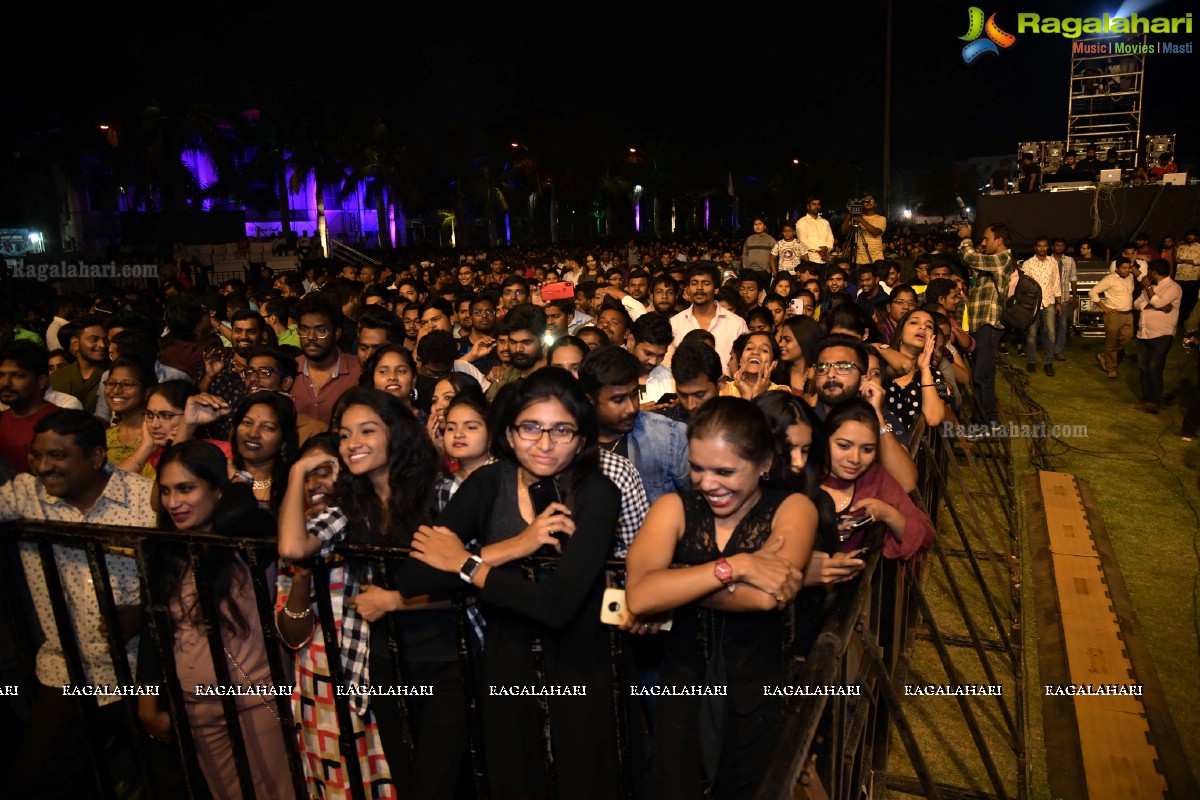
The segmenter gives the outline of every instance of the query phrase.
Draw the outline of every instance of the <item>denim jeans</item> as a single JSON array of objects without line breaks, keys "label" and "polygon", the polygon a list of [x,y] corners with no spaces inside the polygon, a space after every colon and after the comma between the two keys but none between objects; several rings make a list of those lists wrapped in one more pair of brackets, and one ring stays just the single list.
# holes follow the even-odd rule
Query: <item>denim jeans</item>
[{"label": "denim jeans", "polygon": [[1074,320],[1074,306],[1064,302],[1061,314],[1057,315],[1056,324],[1055,349],[1054,350],[1055,355],[1064,355],[1067,340],[1069,332]]},{"label": "denim jeans", "polygon": [[1055,344],[1055,320],[1056,314],[1054,306],[1050,305],[1044,308],[1037,314],[1026,335],[1026,350],[1025,355],[1028,364],[1036,364],[1037,343],[1040,335],[1046,364],[1051,364],[1053,360]]},{"label": "denim jeans", "polygon": [[1161,406],[1163,401],[1163,389],[1165,365],[1173,340],[1173,336],[1162,336],[1148,339],[1137,338],[1138,363],[1143,402],[1156,404]]},{"label": "denim jeans", "polygon": [[995,387],[997,354],[999,345],[1004,333],[1004,329],[988,325],[983,325],[972,331],[976,345],[974,350],[971,377],[973,393],[979,415],[978,422],[982,424],[999,421],[996,404]]}]

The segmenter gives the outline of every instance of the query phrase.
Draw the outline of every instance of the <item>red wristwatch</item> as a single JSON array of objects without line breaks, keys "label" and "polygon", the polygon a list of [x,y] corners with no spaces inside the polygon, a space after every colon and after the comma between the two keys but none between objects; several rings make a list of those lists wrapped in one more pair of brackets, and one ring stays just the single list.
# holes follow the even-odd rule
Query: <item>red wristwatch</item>
[{"label": "red wristwatch", "polygon": [[731,566],[724,557],[720,557],[716,562],[714,566],[714,574],[724,586],[729,586],[733,580],[733,571]]}]

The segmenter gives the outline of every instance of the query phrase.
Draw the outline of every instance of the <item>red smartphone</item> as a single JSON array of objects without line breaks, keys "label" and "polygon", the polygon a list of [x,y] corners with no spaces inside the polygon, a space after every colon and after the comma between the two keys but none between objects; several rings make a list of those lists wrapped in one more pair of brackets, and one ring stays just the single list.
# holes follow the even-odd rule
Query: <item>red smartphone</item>
[{"label": "red smartphone", "polygon": [[574,290],[573,283],[568,281],[563,281],[544,285],[541,289],[541,299],[545,302],[564,299],[570,299],[574,297]]}]

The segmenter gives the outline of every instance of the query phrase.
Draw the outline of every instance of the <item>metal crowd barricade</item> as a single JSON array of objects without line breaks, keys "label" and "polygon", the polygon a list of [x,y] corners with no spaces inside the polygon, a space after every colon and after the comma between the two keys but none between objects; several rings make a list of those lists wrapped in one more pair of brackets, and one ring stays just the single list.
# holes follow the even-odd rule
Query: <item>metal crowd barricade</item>
[{"label": "metal crowd barricade", "polygon": [[[957,703],[992,793],[936,782],[901,702],[912,642],[917,638],[931,642],[951,684],[962,684],[948,648],[957,647],[973,651],[992,686],[1000,681],[984,651],[1002,652],[1017,690],[1013,708],[1004,696],[997,699],[1006,743],[1017,757],[1017,797],[1026,792],[1021,649],[1017,511],[1006,441],[959,442],[962,464],[955,451],[956,443],[935,430],[915,430],[909,448],[918,468],[918,487],[912,497],[941,529],[930,554],[906,567],[872,554],[861,576],[840,592],[796,682],[798,686],[854,686],[861,694],[809,697],[790,708],[756,797],[761,800],[871,797],[878,790],[895,790],[926,797],[1009,797],[977,717],[964,696]],[[942,634],[924,593],[926,578],[935,563],[942,567],[949,590],[970,636],[964,638]],[[949,559],[964,559],[1000,639],[984,640],[979,623],[970,616]],[[892,774],[889,768],[890,735],[894,729],[916,778]],[[1007,596],[995,597],[989,587],[983,561],[991,563],[993,580],[1011,590]],[[942,510],[949,518],[949,532],[937,522]],[[952,549],[946,541],[956,536],[961,549]]]},{"label": "metal crowd barricade", "polygon": [[[800,669],[797,685],[861,685],[861,697],[809,697],[789,708],[778,743],[758,795],[761,799],[791,797],[798,783],[829,785],[835,796],[850,797],[873,788],[876,775],[886,774],[889,734],[895,727],[928,796],[937,796],[937,788],[924,765],[900,703],[898,688],[905,665],[903,651],[912,638],[915,618],[929,614],[920,587],[919,572],[882,558],[876,549],[859,579],[840,588],[822,629]],[[32,677],[31,637],[25,628],[23,593],[28,594],[14,542],[32,543],[41,560],[71,681],[81,686],[87,678],[52,547],[74,547],[86,554],[118,681],[131,686],[135,678],[119,637],[118,612],[107,575],[103,553],[119,548],[133,557],[141,580],[142,604],[152,642],[163,669],[164,691],[175,734],[173,751],[188,799],[209,796],[187,720],[184,692],[175,668],[168,603],[151,580],[153,567],[168,548],[190,564],[196,577],[199,607],[218,684],[230,685],[216,599],[209,594],[204,554],[216,547],[238,552],[249,569],[272,682],[277,686],[291,685],[290,651],[283,650],[275,627],[274,588],[267,583],[268,567],[277,561],[276,538],[181,533],[143,529],[23,521],[2,525],[9,565],[0,563],[1,599],[6,605],[24,667]],[[615,713],[624,792],[632,798],[642,766],[625,745],[642,732],[636,714],[630,714],[625,694],[631,677],[624,674],[623,635],[614,629],[610,634]],[[954,474],[952,453],[937,433],[916,430],[910,447],[919,469],[916,499],[934,514]],[[332,684],[345,686],[325,563],[313,565],[313,589]],[[348,696],[335,696],[339,741],[351,797],[366,799]],[[273,706],[278,715],[296,792],[304,798],[306,790],[290,696],[275,696]],[[244,798],[255,796],[234,698],[222,697],[222,710]],[[338,547],[343,556],[373,560],[381,586],[392,586],[391,577],[407,553],[403,549],[349,544]],[[458,625],[459,662],[465,687],[476,687],[476,669],[464,596],[451,598]],[[478,797],[487,797],[477,699],[467,691],[471,772]],[[102,796],[115,797],[98,735],[90,735],[88,752]],[[389,615],[389,641],[396,685],[404,685],[396,615]],[[557,784],[550,737],[553,724],[547,708],[543,730],[549,786]],[[137,752],[148,796],[178,795],[179,785],[154,794],[146,751]],[[96,697],[82,697],[85,724],[96,732],[98,709]],[[610,561],[606,569],[611,586],[625,565]],[[411,731],[405,731],[404,742],[412,748]],[[878,525],[871,535],[883,535]]]},{"label": "metal crowd barricade", "polygon": [[[87,686],[83,657],[53,550],[56,546],[81,550],[89,560],[97,604],[107,632],[109,654],[120,686],[136,686],[136,679],[119,636],[118,614],[103,555],[118,550],[135,560],[140,580],[142,604],[152,645],[162,666],[165,696],[174,732],[174,753],[184,786],[154,787],[146,748],[134,748],[147,797],[176,796],[182,787],[188,799],[209,797],[188,720],[184,694],[175,666],[168,599],[160,596],[151,573],[166,548],[186,560],[196,578],[197,600],[218,685],[233,686],[227,666],[221,632],[224,625],[208,586],[204,553],[215,547],[238,552],[251,572],[256,608],[274,686],[291,686],[290,652],[282,647],[275,627],[274,588],[267,583],[267,567],[276,560],[276,539],[183,533],[112,526],[83,526],[52,522],[16,521],[1,526],[5,563],[0,563],[0,602],[4,602],[28,685],[36,685],[32,643],[22,593],[29,594],[18,552],[19,543],[29,543],[36,549],[46,580],[61,646],[72,685]],[[313,566],[315,603],[333,686],[345,685],[333,615],[327,566],[318,560]],[[80,697],[89,746],[88,756],[100,797],[115,798],[114,779],[101,748],[99,705],[95,696]],[[351,719],[350,697],[335,696],[340,746],[351,797],[367,799]],[[220,700],[242,795],[247,799],[256,797],[235,699],[225,694]],[[274,701],[298,798],[307,796],[289,695],[276,695]],[[374,560],[380,585],[391,586],[395,567],[407,554],[405,549],[347,544],[338,548],[345,555]],[[482,737],[476,698],[467,692],[471,769],[478,797],[488,796],[482,758]],[[476,667],[463,594],[453,597],[458,626],[459,660],[465,687],[475,686]],[[620,634],[614,629],[611,639],[617,731],[625,741],[630,735],[622,696],[624,684]],[[404,685],[396,615],[389,615],[389,646],[396,672],[391,678],[396,685]],[[623,782],[632,793],[632,763],[623,761]],[[622,562],[610,562],[607,572],[610,580],[625,568]],[[546,753],[551,753],[549,716],[544,731]],[[553,787],[555,778],[553,761],[547,760],[547,777]],[[127,698],[130,714],[136,714],[136,697]],[[404,744],[413,747],[411,730],[404,730]],[[407,729],[407,714],[403,698],[398,699]],[[59,691],[59,687],[41,687],[40,691]]]}]

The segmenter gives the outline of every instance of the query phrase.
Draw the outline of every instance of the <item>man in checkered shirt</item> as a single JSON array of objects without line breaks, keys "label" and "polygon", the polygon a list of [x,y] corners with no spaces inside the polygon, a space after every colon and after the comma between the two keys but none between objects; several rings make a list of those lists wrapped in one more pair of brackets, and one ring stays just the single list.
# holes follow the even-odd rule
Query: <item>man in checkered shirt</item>
[{"label": "man in checkered shirt", "polygon": [[971,240],[972,230],[970,225],[959,226],[958,233],[961,239],[958,253],[961,261],[971,272],[972,281],[969,293],[968,312],[976,345],[972,373],[972,385],[981,423],[999,424],[995,393],[996,362],[998,349],[1004,330],[1001,320],[1014,263],[1008,244],[1011,235],[1004,224],[994,223],[985,229],[982,244],[983,252],[977,252]]}]

